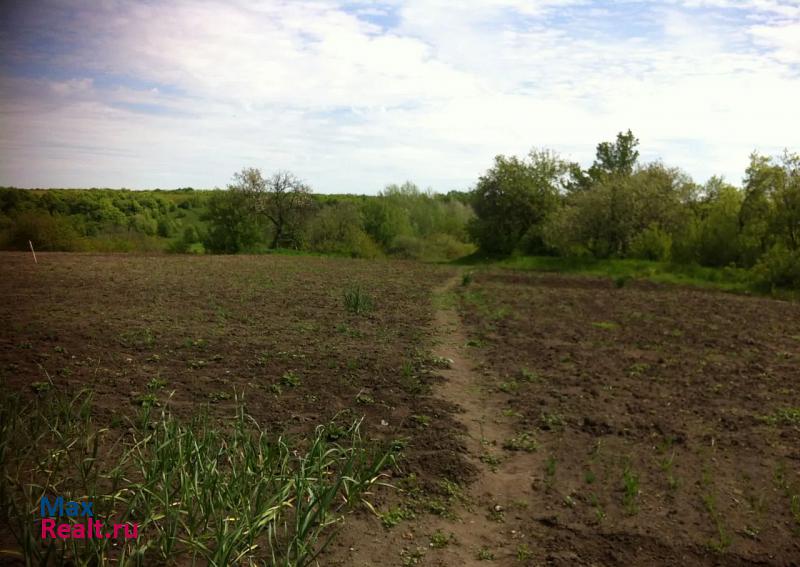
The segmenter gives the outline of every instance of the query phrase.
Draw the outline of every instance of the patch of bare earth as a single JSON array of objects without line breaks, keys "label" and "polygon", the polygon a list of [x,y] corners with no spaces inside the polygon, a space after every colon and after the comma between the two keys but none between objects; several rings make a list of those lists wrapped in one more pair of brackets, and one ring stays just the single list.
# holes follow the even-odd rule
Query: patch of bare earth
[{"label": "patch of bare earth", "polygon": [[[537,449],[523,459],[504,450],[496,473],[483,472],[497,483],[486,495],[506,510],[494,555],[500,564],[609,565],[798,565],[800,557],[800,304],[635,282],[618,290],[609,280],[499,271],[477,273],[474,283],[463,291],[462,313],[476,360],[483,360],[480,401],[488,415],[483,422],[500,421],[483,431],[490,442],[511,433],[535,439]],[[493,486],[482,479],[477,486]],[[459,400],[466,408],[474,402]]]}]

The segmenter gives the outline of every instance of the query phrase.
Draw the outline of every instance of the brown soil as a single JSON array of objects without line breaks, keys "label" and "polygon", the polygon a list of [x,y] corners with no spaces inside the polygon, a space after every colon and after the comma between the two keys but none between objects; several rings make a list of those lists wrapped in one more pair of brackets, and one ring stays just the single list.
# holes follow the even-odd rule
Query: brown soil
[{"label": "brown soil", "polygon": [[[623,564],[743,565],[748,564],[797,565],[800,558],[800,306],[778,301],[639,283],[616,290],[610,280],[492,271],[476,275],[476,283],[463,294],[462,313],[475,347],[472,358],[483,361],[482,397],[494,419],[517,432],[528,432],[537,439],[538,449],[518,468],[519,456],[508,455],[496,474],[514,487],[491,495],[509,511],[503,524],[507,537],[494,554],[502,564],[614,565]],[[522,552],[511,534],[523,534],[527,547]],[[494,410],[501,399],[506,412]]]},{"label": "brown soil", "polygon": [[[438,378],[430,359],[431,290],[453,274],[453,269],[408,262],[277,256],[150,256],[41,253],[36,265],[27,254],[2,253],[0,265],[0,385],[29,397],[36,396],[36,384],[51,380],[58,389],[70,391],[86,388],[93,390],[93,418],[99,427],[125,428],[124,416],[136,415],[143,395],[156,394],[159,404],[184,417],[208,406],[213,416],[233,417],[237,398],[243,396],[247,410],[268,432],[301,436],[333,418],[347,424],[364,416],[363,433],[373,440],[405,440],[403,471],[415,474],[423,486],[469,474],[460,455],[459,425],[451,416],[453,405],[428,395]],[[373,298],[375,309],[365,314],[348,313],[343,302],[344,289],[357,284]],[[410,416],[433,416],[430,427],[421,427]],[[10,543],[0,525],[0,548]]]},{"label": "brown soil", "polygon": [[[176,412],[189,414],[204,404],[221,416],[233,410],[233,394],[244,394],[248,411],[273,431],[299,435],[332,418],[365,417],[365,433],[375,438],[406,440],[401,468],[390,481],[397,489],[378,488],[370,499],[380,514],[405,511],[389,529],[365,507],[351,515],[323,559],[324,565],[800,565],[800,304],[635,282],[617,290],[608,280],[492,270],[481,272],[465,287],[453,269],[409,263],[294,257],[190,257],[41,254],[39,266],[22,254],[2,254],[0,368],[6,386],[35,396],[31,384],[51,378],[58,387],[94,389],[98,423],[112,423],[115,415],[131,413],[153,377],[167,382],[157,395]],[[376,309],[368,315],[347,314],[341,302],[344,288],[358,282],[375,298]],[[282,382],[287,371],[300,378],[296,387]]]}]

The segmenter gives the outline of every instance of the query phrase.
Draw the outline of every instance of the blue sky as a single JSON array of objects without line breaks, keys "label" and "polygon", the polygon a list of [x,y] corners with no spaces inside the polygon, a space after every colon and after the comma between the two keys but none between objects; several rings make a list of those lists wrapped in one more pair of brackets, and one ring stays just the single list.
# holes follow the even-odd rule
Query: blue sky
[{"label": "blue sky", "polygon": [[378,0],[309,2],[192,0],[170,2],[109,0],[44,2],[34,0],[0,3],[0,184],[30,187],[221,187],[243,166],[293,170],[320,192],[377,193],[385,184],[409,180],[441,192],[469,188],[497,154],[524,154],[532,148],[549,148],[588,166],[597,143],[629,128],[641,139],[642,158],[681,167],[700,183],[716,173],[739,184],[751,152],[800,151],[800,0],[685,0],[594,2],[587,0]]}]

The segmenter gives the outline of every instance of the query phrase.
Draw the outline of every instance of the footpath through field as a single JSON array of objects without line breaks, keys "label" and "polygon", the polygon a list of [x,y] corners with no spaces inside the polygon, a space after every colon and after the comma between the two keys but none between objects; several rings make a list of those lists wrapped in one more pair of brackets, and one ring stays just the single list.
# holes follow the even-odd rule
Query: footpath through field
[{"label": "footpath through field", "polygon": [[[541,469],[541,456],[523,451],[502,451],[502,444],[515,436],[515,431],[503,416],[508,396],[497,391],[487,379],[488,371],[470,356],[469,342],[454,302],[440,301],[435,317],[436,339],[434,354],[452,361],[441,373],[445,379],[434,391],[435,395],[458,405],[463,411],[455,417],[465,426],[465,443],[468,459],[478,472],[478,477],[469,487],[455,519],[437,518],[432,528],[446,535],[453,534],[453,540],[438,553],[430,553],[425,565],[485,565],[485,560],[494,560],[496,564],[513,564],[518,553],[532,543],[515,521],[524,503],[529,501],[532,484],[531,472]],[[440,297],[453,294],[461,281],[460,275],[450,280],[436,292]]]}]

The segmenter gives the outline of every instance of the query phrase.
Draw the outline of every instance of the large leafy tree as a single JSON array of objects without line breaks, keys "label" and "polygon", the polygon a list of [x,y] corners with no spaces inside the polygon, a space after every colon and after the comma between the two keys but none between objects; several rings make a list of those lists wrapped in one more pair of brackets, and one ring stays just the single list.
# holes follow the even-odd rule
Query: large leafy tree
[{"label": "large leafy tree", "polygon": [[[207,250],[218,253],[236,253],[251,250],[259,243],[262,231],[258,221],[244,195],[238,192],[224,191],[215,191],[209,198],[206,212],[204,218],[208,223],[209,228],[204,243]],[[191,239],[196,236],[190,235]]]},{"label": "large leafy tree", "polygon": [[254,213],[268,220],[272,231],[270,249],[281,246],[297,247],[301,225],[312,204],[310,187],[289,171],[278,171],[266,179],[258,168],[244,168],[241,172],[235,173],[233,181],[228,187],[229,191],[242,195]]},{"label": "large leafy tree", "polygon": [[479,180],[472,194],[472,202],[476,215],[469,225],[470,234],[483,252],[495,255],[509,254],[520,245],[525,236],[529,252],[539,252],[543,246],[540,231],[543,222],[558,205],[561,194],[565,187],[569,164],[550,151],[531,151],[526,160],[516,157],[496,156],[494,165]]}]

